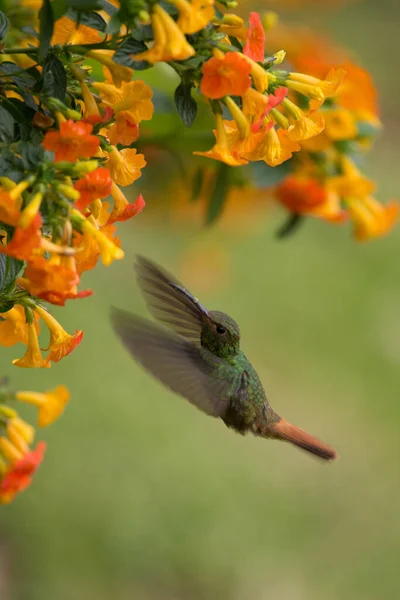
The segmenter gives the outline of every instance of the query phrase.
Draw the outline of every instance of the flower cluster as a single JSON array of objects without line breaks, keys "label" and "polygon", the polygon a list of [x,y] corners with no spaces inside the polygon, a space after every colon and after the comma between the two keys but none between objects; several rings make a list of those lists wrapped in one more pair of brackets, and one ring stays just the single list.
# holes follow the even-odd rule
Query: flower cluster
[{"label": "flower cluster", "polygon": [[35,429],[18,415],[14,407],[19,403],[24,403],[36,406],[38,410],[38,427],[44,427],[50,425],[60,416],[69,399],[69,392],[65,386],[59,385],[55,389],[42,393],[26,391],[11,392],[7,390],[7,382],[3,380],[0,384],[0,504],[10,503],[16,494],[22,491],[30,485],[32,476],[42,461],[46,446],[44,442],[39,442],[34,449],[30,449],[35,435]]},{"label": "flower cluster", "polygon": [[[16,367],[48,368],[71,353],[82,342],[83,330],[68,333],[50,313],[48,305],[64,306],[67,301],[89,297],[93,291],[81,287],[82,273],[94,268],[100,258],[106,266],[124,257],[115,224],[131,219],[145,208],[142,194],[123,191],[138,180],[147,161],[140,151],[154,113],[153,96],[160,90],[151,88],[140,73],[163,61],[181,78],[174,95],[177,113],[189,128],[197,117],[198,103],[215,125],[215,142],[210,149],[196,149],[190,160],[217,165],[214,171],[205,166],[196,185],[199,198],[212,186],[212,198],[207,217],[209,223],[219,215],[226,198],[234,196],[243,205],[244,177],[231,175],[250,168],[267,182],[277,166],[290,164],[290,174],[275,189],[277,198],[296,217],[312,214],[339,223],[348,213],[353,218],[358,239],[385,233],[397,218],[397,203],[383,208],[371,196],[373,184],[357,170],[354,153],[367,146],[372,133],[379,125],[375,112],[359,102],[358,80],[352,65],[325,61],[313,62],[318,53],[310,55],[307,63],[293,49],[293,40],[287,39],[288,61],[279,38],[274,45],[269,20],[252,11],[247,22],[228,11],[237,4],[229,0],[124,0],[102,0],[101,8],[72,0],[57,3],[46,0],[9,2],[8,16],[0,11],[0,345],[11,346],[21,341],[27,347],[23,356],[12,361]],[[0,411],[4,433],[0,446],[3,500],[8,502],[16,491],[26,486],[43,453],[43,445],[30,452],[33,430],[7,405],[8,394]],[[38,404],[40,426],[52,421],[66,400],[67,392],[62,388],[49,395],[18,392],[12,398]],[[252,197],[266,198],[272,186],[264,183],[262,193],[254,182],[249,187]],[[39,341],[44,329],[48,336],[43,345]]]},{"label": "flower cluster", "polygon": [[294,159],[292,172],[276,187],[276,198],[295,216],[313,216],[334,223],[342,223],[350,219],[353,224],[354,235],[357,240],[362,241],[386,234],[398,220],[399,206],[395,200],[382,206],[373,196],[376,185],[361,172],[360,165],[366,152],[371,148],[375,137],[381,127],[377,105],[376,90],[369,73],[350,60],[347,53],[310,31],[299,27],[278,25],[269,35],[272,44],[278,41],[286,45],[288,62],[291,66],[309,73],[307,80],[312,83],[334,64],[340,64],[346,72],[346,78],[335,96],[324,103],[320,111],[326,126],[317,136],[300,142],[302,150]]}]

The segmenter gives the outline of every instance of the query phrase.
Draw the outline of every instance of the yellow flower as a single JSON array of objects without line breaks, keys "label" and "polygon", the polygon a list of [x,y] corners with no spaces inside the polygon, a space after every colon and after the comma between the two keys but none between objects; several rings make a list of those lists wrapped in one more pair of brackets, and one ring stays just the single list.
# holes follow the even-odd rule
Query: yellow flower
[{"label": "yellow flower", "polygon": [[51,41],[51,45],[61,44],[59,45],[70,44],[86,44],[97,43],[101,41],[102,37],[100,32],[87,26],[76,22],[64,15],[55,22],[53,34]]},{"label": "yellow flower", "polygon": [[0,453],[12,464],[16,463],[19,460],[24,457],[24,453],[19,450],[8,438],[2,436],[0,439]]},{"label": "yellow flower", "polygon": [[111,177],[115,183],[122,186],[126,186],[131,184],[141,176],[141,170],[146,164],[143,154],[137,154],[137,150],[129,148],[118,151],[116,147],[113,147],[113,150],[108,154],[108,158],[106,165],[110,172]]},{"label": "yellow flower", "polygon": [[289,138],[285,130],[279,129],[278,133],[273,126],[267,132],[255,148],[255,149],[244,155],[251,160],[262,160],[272,167],[279,165],[291,158],[293,152],[300,150],[299,144],[295,141]]},{"label": "yellow flower", "polygon": [[254,85],[257,91],[261,93],[268,89],[269,84],[270,80],[272,81],[276,79],[273,75],[264,70],[264,68],[247,56],[243,55],[246,60],[251,66],[251,75],[253,79]]},{"label": "yellow flower", "polygon": [[48,368],[52,365],[43,359],[39,346],[35,325],[33,322],[27,324],[28,332],[28,345],[27,350],[25,354],[22,358],[13,360],[12,362],[15,366],[27,368]]},{"label": "yellow flower", "polygon": [[43,197],[43,192],[37,192],[30,201],[28,205],[24,209],[21,214],[19,220],[18,225],[24,229],[28,227],[32,223],[39,211]]},{"label": "yellow flower", "polygon": [[225,103],[237,125],[238,130],[240,134],[241,139],[243,140],[247,138],[250,132],[250,125],[243,112],[230,96],[225,96]]},{"label": "yellow flower", "polygon": [[169,0],[179,9],[179,16],[177,24],[181,31],[185,34],[192,34],[204,28],[211,20],[214,16],[214,0],[192,0],[192,2],[188,2],[187,0]]},{"label": "yellow flower", "polygon": [[32,442],[34,434],[34,429],[29,425],[17,417],[16,418],[10,419],[8,423],[6,428],[8,437],[11,443],[23,454],[27,454],[29,451],[29,444]]},{"label": "yellow flower", "polygon": [[139,54],[133,56],[134,60],[138,61],[145,60],[153,63],[161,61],[184,60],[194,55],[195,51],[192,46],[188,43],[184,35],[174,20],[166,12],[160,5],[155,4],[151,15],[154,43],[151,48]]},{"label": "yellow flower", "polygon": [[352,161],[352,160],[344,156],[341,161],[342,174],[328,179],[328,188],[343,197],[355,197],[361,199],[370,194],[374,191],[376,187],[375,183],[364,176],[361,173]]},{"label": "yellow flower", "polygon": [[[124,252],[112,241],[93,223],[88,219],[84,218],[79,211],[73,210],[72,215],[79,223],[82,229],[84,236],[86,234],[96,241],[98,246],[103,263],[108,266],[114,260],[118,260],[124,258]],[[91,251],[94,249],[92,244],[88,241]]]},{"label": "yellow flower", "polygon": [[58,362],[73,351],[81,341],[83,336],[83,330],[78,330],[72,335],[68,334],[54,317],[40,306],[36,306],[36,311],[49,329],[50,335],[49,349],[50,351],[46,361]]},{"label": "yellow flower", "polygon": [[325,79],[322,80],[312,76],[299,73],[290,73],[285,83],[286,86],[311,98],[310,107],[313,111],[319,108],[326,98],[331,97],[335,95],[346,74],[345,70],[341,68],[336,69],[332,68],[328,73]]},{"label": "yellow flower", "polygon": [[10,439],[13,437],[10,434],[10,430],[17,433],[29,445],[32,443],[35,435],[35,429],[29,424],[23,420],[16,416],[9,420],[10,421],[8,425],[7,429]]},{"label": "yellow flower", "polygon": [[325,122],[325,132],[331,140],[343,140],[354,139],[357,135],[357,128],[354,114],[349,110],[342,108],[332,108],[323,111]]},{"label": "yellow flower", "polygon": [[379,203],[372,196],[368,196],[362,199],[358,198],[346,198],[346,202],[349,212],[354,224],[354,236],[359,241],[364,241],[373,238],[382,236],[389,232],[394,226],[398,219],[399,211],[399,204],[393,201],[384,206]]},{"label": "yellow flower", "polygon": [[216,142],[211,150],[203,152],[194,152],[195,155],[205,156],[206,157],[223,162],[231,166],[237,166],[247,164],[247,160],[238,156],[239,155],[233,153],[228,141],[227,133],[226,133],[223,120],[221,114],[216,114],[216,122],[217,128],[215,133],[216,137]]},{"label": "yellow flower", "polygon": [[99,49],[101,50],[93,50],[88,52],[87,56],[94,59],[108,69],[111,76],[113,82],[115,86],[119,88],[123,82],[127,82],[131,81],[133,73],[132,69],[128,67],[115,62],[112,58],[114,54],[114,50]]},{"label": "yellow flower", "polygon": [[122,82],[120,89],[110,83],[102,82],[95,82],[94,86],[99,92],[104,104],[112,108],[117,118],[121,117],[137,124],[144,120],[149,120],[152,118],[154,109],[151,99],[153,95],[151,88],[141,80],[136,80],[128,83]]},{"label": "yellow flower", "polygon": [[47,426],[52,423],[63,413],[65,406],[69,400],[70,396],[68,389],[64,385],[59,385],[55,389],[43,393],[27,391],[20,391],[15,394],[17,400],[37,406],[39,411],[38,418],[38,426],[43,427]]},{"label": "yellow flower", "polygon": [[[19,342],[26,344],[28,343],[28,330],[25,313],[23,307],[20,305],[13,305],[15,306],[5,313],[0,313],[0,316],[5,320],[0,322],[0,344],[6,347],[11,346]],[[36,319],[35,323],[36,331],[39,332],[39,326]]]},{"label": "yellow flower", "polygon": [[307,115],[293,102],[287,98],[284,98],[282,105],[291,118],[291,124],[288,129],[288,137],[295,141],[299,141],[313,137],[319,134],[324,128],[325,123],[322,115],[313,113],[314,114]]}]

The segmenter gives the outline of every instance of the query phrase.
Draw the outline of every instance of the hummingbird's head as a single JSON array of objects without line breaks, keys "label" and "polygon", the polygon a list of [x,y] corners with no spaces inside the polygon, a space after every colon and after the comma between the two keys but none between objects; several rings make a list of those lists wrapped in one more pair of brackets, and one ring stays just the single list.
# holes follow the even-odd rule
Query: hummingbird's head
[{"label": "hummingbird's head", "polygon": [[240,332],[237,323],[225,313],[217,311],[207,311],[208,318],[204,320],[201,333],[201,345],[216,355],[222,358],[227,358],[235,355],[239,352]]}]

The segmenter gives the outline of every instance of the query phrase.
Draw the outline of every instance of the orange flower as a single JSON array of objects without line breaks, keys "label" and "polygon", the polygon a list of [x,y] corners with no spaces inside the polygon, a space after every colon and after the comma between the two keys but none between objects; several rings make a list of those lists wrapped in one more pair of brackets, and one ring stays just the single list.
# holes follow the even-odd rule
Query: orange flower
[{"label": "orange flower", "polygon": [[113,182],[111,192],[114,202],[114,208],[109,219],[108,224],[112,224],[116,221],[125,221],[135,216],[142,211],[145,205],[145,202],[141,194],[138,196],[133,204],[129,204],[126,198],[119,187]]},{"label": "orange flower", "polygon": [[23,491],[25,489],[31,484],[32,476],[38,468],[43,459],[43,456],[47,445],[43,442],[37,443],[37,445],[35,450],[27,454],[17,461],[5,475],[0,482],[0,503],[6,504],[11,502],[16,494]]},{"label": "orange flower", "polygon": [[[0,344],[3,346],[8,347],[20,342],[28,345],[28,329],[26,319],[25,312],[22,306],[16,303],[9,311],[0,314],[4,321],[0,321]],[[39,333],[38,315],[35,315],[35,324],[36,332]]]},{"label": "orange flower", "polygon": [[17,258],[21,260],[29,260],[31,257],[34,250],[40,248],[42,243],[41,228],[42,220],[39,213],[35,217],[27,227],[16,227],[11,240],[4,246],[0,244],[0,253]]},{"label": "orange flower", "polygon": [[326,219],[332,222],[342,222],[346,217],[345,212],[341,209],[340,202],[338,197],[334,198],[330,193],[315,180],[307,177],[291,175],[286,178],[282,183],[277,186],[276,193],[278,200],[292,213],[309,215]]},{"label": "orange flower", "polygon": [[55,161],[67,161],[74,162],[79,158],[88,158],[95,155],[100,145],[100,141],[98,137],[91,135],[93,128],[91,124],[80,121],[76,122],[70,120],[60,123],[60,130],[47,132],[44,137],[43,144],[46,150],[53,151],[55,155]]},{"label": "orange flower", "polygon": [[28,345],[27,350],[25,354],[22,358],[13,360],[12,363],[16,366],[26,368],[46,368],[51,367],[49,363],[43,359],[40,350],[35,326],[33,322],[29,323],[29,321],[27,325],[28,329]]},{"label": "orange flower", "polygon": [[130,185],[141,176],[141,170],[146,164],[143,154],[137,154],[137,150],[129,148],[118,151],[116,147],[113,147],[113,150],[108,154],[107,167],[109,169],[112,180],[119,185],[124,186]]},{"label": "orange flower", "polygon": [[79,275],[86,271],[93,269],[97,263],[100,251],[98,244],[95,238],[87,232],[81,234],[74,231],[74,246],[76,249],[75,259],[76,263],[76,268]]},{"label": "orange flower", "polygon": [[[211,150],[202,152],[198,151],[193,154],[203,156],[223,162],[231,166],[238,166],[247,164],[247,160],[239,156],[238,153],[234,152],[231,145],[231,141],[228,137],[221,114],[215,114],[216,120],[217,128],[214,132],[216,138],[216,142]],[[237,125],[236,130],[237,132]]]},{"label": "orange flower", "polygon": [[373,238],[382,236],[389,232],[394,226],[398,220],[399,212],[399,202],[393,201],[384,206],[379,203],[372,196],[368,196],[362,199],[358,198],[346,198],[346,202],[349,212],[354,224],[354,236],[359,241],[364,241]]},{"label": "orange flower", "polygon": [[200,87],[202,94],[210,98],[215,99],[221,98],[227,95],[231,95],[242,96],[251,85],[250,75],[251,67],[242,54],[238,52],[229,52],[221,57],[213,57],[204,63],[202,69],[202,77]]},{"label": "orange flower", "polygon": [[261,22],[260,15],[256,12],[250,12],[249,27],[247,38],[243,50],[244,54],[257,62],[262,62],[264,59],[265,32]]},{"label": "orange flower", "polygon": [[112,145],[120,144],[124,146],[129,146],[136,141],[139,137],[139,125],[136,123],[131,123],[126,115],[121,115],[121,114],[117,116],[116,122],[108,129],[107,135],[108,139]]},{"label": "orange flower", "polygon": [[[41,256],[35,256],[29,262],[22,278],[19,279],[19,285],[29,290],[31,294],[40,298],[45,299],[51,302],[55,299],[54,303],[63,305],[70,290],[79,283],[79,277],[77,273],[70,269],[60,264],[55,264],[47,260]],[[64,302],[59,302],[61,298]]]},{"label": "orange flower", "polygon": [[94,200],[98,198],[105,198],[110,194],[112,183],[109,170],[102,167],[99,167],[91,172],[86,174],[83,178],[79,179],[74,185],[74,189],[78,190],[80,194],[80,198],[73,204],[77,209],[82,211]]}]

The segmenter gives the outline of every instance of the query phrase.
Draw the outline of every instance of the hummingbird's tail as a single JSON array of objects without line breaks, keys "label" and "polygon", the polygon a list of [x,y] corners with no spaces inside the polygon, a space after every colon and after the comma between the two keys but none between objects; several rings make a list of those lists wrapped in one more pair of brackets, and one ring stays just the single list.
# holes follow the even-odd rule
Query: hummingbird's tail
[{"label": "hummingbird's tail", "polygon": [[323,459],[328,461],[336,459],[338,456],[335,450],[305,431],[293,425],[282,418],[271,427],[272,433],[274,438],[289,442]]}]

